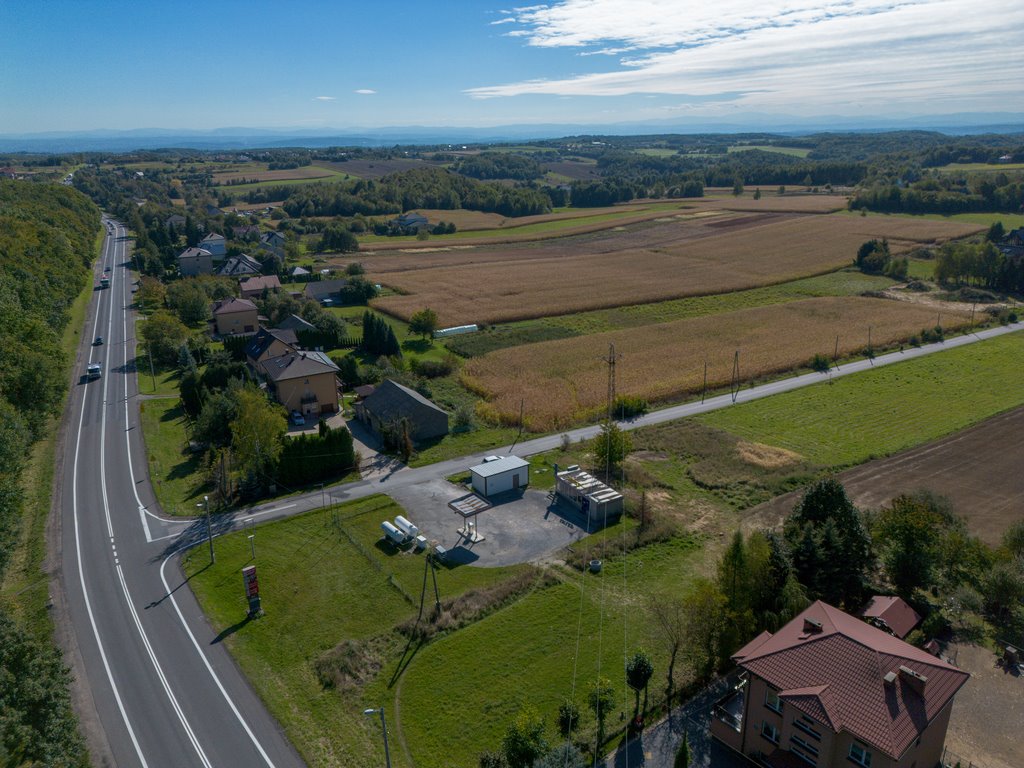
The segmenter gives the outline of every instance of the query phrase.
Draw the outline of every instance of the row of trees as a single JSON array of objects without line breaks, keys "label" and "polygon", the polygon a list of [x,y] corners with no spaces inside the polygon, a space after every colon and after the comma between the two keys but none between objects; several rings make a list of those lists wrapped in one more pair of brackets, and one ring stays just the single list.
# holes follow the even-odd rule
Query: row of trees
[{"label": "row of trees", "polygon": [[1019,293],[1024,292],[1024,257],[1009,255],[1000,251],[992,242],[986,241],[981,243],[958,242],[950,242],[943,245],[936,255],[935,274],[936,280],[943,284],[960,285],[974,285],[997,291]]}]

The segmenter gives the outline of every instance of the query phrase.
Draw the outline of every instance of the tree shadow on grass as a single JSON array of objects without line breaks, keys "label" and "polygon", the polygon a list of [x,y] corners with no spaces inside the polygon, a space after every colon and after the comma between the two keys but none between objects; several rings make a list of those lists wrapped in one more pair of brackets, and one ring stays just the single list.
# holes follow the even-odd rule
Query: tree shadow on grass
[{"label": "tree shadow on grass", "polygon": [[408,339],[402,342],[401,345],[403,351],[411,352],[419,354],[424,354],[433,349],[433,344],[431,340],[419,338],[421,339]]}]

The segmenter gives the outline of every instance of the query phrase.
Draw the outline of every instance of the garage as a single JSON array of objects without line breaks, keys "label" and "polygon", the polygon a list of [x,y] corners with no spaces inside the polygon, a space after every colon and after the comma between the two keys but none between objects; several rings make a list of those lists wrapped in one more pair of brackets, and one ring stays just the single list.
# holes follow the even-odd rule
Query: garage
[{"label": "garage", "polygon": [[472,485],[475,491],[485,497],[493,496],[504,492],[526,488],[529,482],[529,463],[520,457],[509,456],[507,457],[490,457],[481,464],[471,467]]}]

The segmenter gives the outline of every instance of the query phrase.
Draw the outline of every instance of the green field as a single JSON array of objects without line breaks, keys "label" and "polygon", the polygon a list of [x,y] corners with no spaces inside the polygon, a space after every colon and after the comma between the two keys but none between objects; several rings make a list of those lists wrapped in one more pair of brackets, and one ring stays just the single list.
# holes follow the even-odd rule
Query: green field
[{"label": "green field", "polygon": [[140,406],[142,427],[145,441],[149,472],[157,499],[165,514],[187,516],[196,514],[195,505],[202,495],[203,484],[200,473],[203,457],[201,453],[186,454],[187,438],[185,418],[176,397],[163,397],[141,401]]},{"label": "green field", "polygon": [[658,157],[670,157],[678,155],[679,153],[678,149],[664,148],[642,148],[635,150],[636,153],[647,156]]},{"label": "green field", "polygon": [[[1024,214],[1000,213],[965,213],[948,215],[938,214],[871,213],[876,216],[882,215],[909,218],[921,218],[944,221],[964,222],[987,226],[997,222],[1002,222],[1006,230],[1024,226]],[[840,211],[838,215],[861,215],[856,211]]]},{"label": "green field", "polygon": [[775,445],[795,452],[818,464],[838,468],[857,464],[940,438],[1024,402],[1020,360],[1024,359],[1024,334],[1019,332],[899,364],[729,408],[698,417],[701,422],[725,430],[749,440]]},{"label": "green field", "polygon": [[323,176],[314,178],[271,180],[242,184],[220,184],[213,188],[219,192],[226,192],[230,194],[237,192],[245,192],[260,188],[291,186],[315,183],[335,183],[357,178],[351,174],[327,169],[323,169],[328,172]]},{"label": "green field", "polygon": [[1024,163],[999,163],[995,164],[983,163],[953,163],[934,169],[942,172],[989,172],[994,173],[1010,171],[1019,171],[1024,170]]},{"label": "green field", "polygon": [[932,280],[934,276],[935,261],[924,259],[908,259],[908,277],[913,279],[922,280]]},{"label": "green field", "polygon": [[[380,520],[393,518],[405,511],[385,496],[374,497],[260,526],[255,531],[256,561],[252,560],[246,531],[216,539],[216,563],[210,567],[205,547],[196,548],[185,557],[183,568],[208,617],[256,689],[310,766],[328,766],[384,764],[377,721],[364,717],[361,709],[385,703],[392,718],[391,701],[357,690],[336,690],[323,687],[312,665],[320,655],[346,639],[360,642],[386,665],[377,685],[385,691],[395,659],[400,658],[404,643],[391,632],[396,623],[415,617],[423,574],[422,554],[393,554],[389,547],[379,548]],[[525,567],[485,569],[465,566],[439,570],[438,580],[445,599],[523,573]],[[241,587],[240,568],[253,563],[257,566],[265,616],[257,621],[245,621],[246,605]],[[396,765],[406,765],[397,743],[391,744]],[[418,715],[429,722],[431,713],[427,708]],[[415,711],[402,713],[415,723]]]},{"label": "green field", "polygon": [[760,150],[766,152],[772,152],[797,157],[803,158],[807,157],[811,150],[807,148],[788,147],[773,145],[736,145],[728,147],[728,153],[732,153],[755,150]]}]

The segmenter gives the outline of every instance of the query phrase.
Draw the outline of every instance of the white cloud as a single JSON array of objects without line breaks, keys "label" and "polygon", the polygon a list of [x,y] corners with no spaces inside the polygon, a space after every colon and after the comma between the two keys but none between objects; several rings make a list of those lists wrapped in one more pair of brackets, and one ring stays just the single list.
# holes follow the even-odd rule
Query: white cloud
[{"label": "white cloud", "polygon": [[501,25],[511,23],[515,23],[516,19],[512,17],[504,17],[502,19],[490,22],[490,25],[494,26],[497,25]]},{"label": "white cloud", "polygon": [[353,92],[361,95],[371,95],[376,93],[376,91],[371,89],[358,89]]},{"label": "white cloud", "polygon": [[702,98],[730,94],[731,103],[754,109],[800,111],[884,109],[894,106],[921,113],[968,107],[1020,111],[1024,89],[1019,53],[1024,45],[1024,4],[1016,0],[787,0],[767,4],[760,0],[727,0],[699,5],[671,0],[563,0],[552,5],[515,9],[511,16],[518,26],[508,34],[536,47],[572,49],[583,55],[628,55],[609,71],[480,87],[466,91],[476,99],[529,94],[612,96],[655,93]]},{"label": "white cloud", "polygon": [[317,96],[313,99],[319,101],[332,101],[336,99],[336,97],[332,96]]}]

